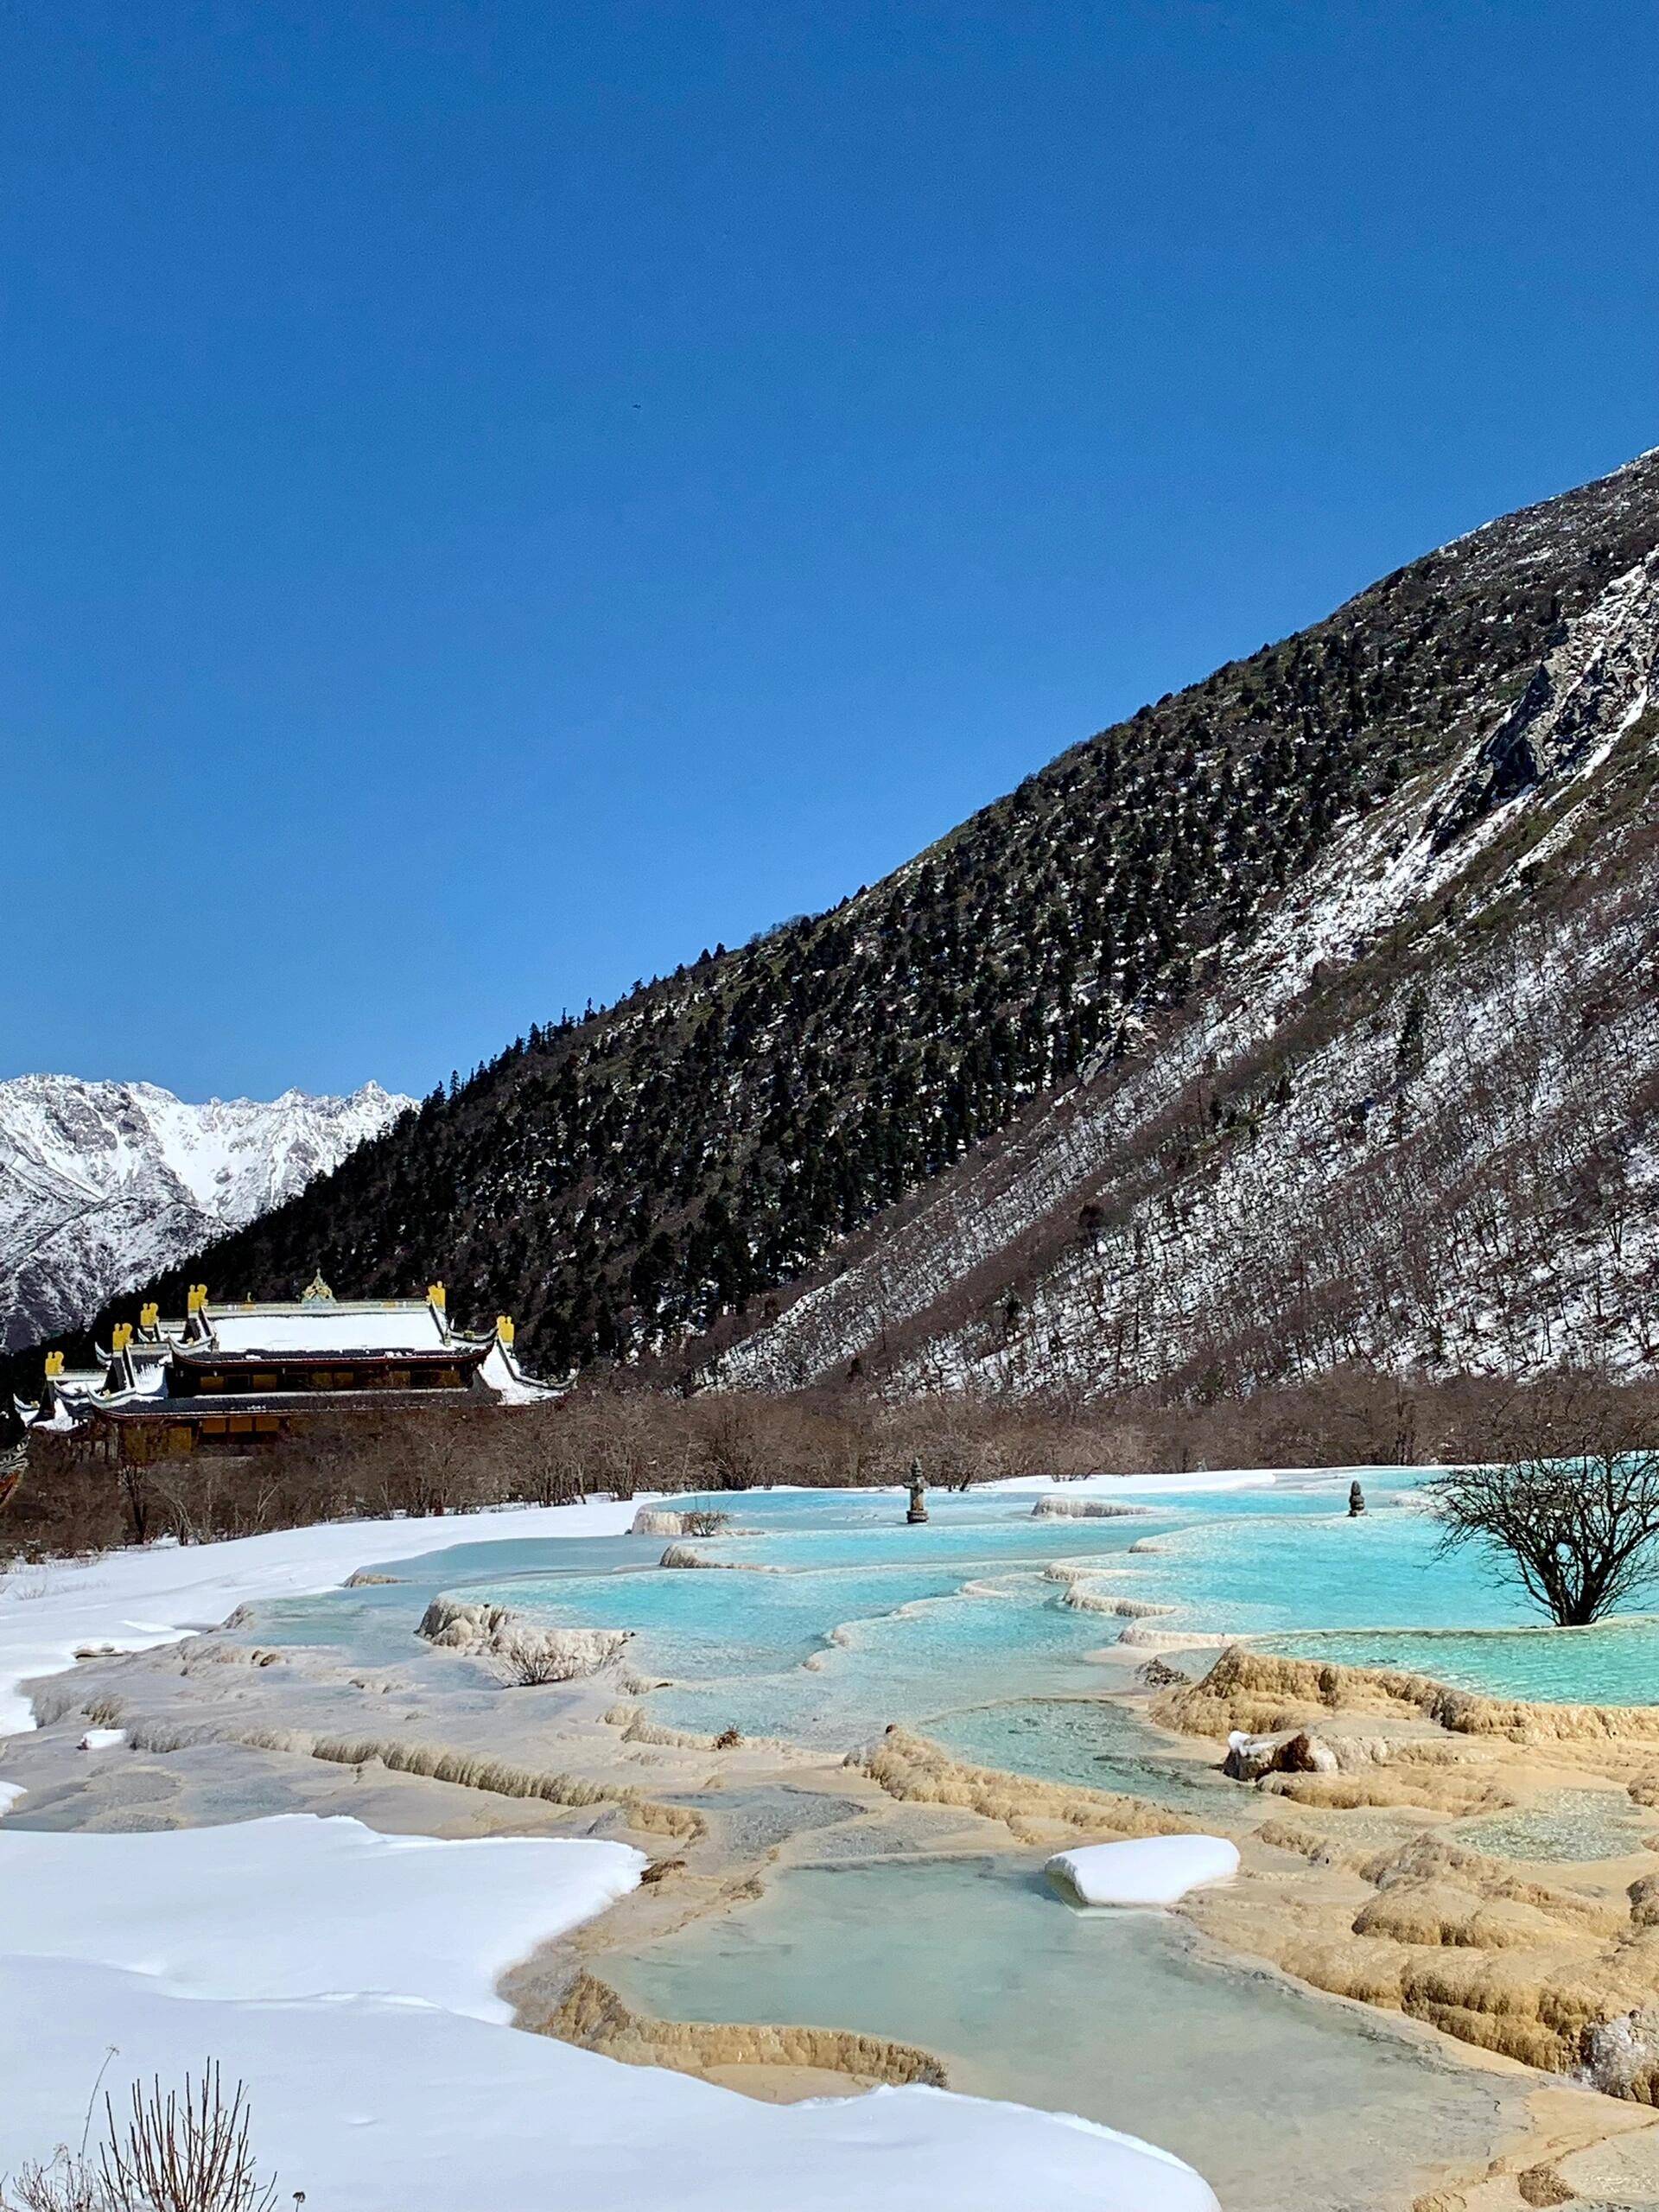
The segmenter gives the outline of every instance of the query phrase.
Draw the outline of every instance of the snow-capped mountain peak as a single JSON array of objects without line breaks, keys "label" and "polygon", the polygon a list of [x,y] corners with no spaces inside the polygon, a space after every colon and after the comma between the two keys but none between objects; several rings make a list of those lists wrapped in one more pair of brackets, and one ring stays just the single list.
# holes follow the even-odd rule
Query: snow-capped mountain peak
[{"label": "snow-capped mountain peak", "polygon": [[10,1349],[85,1322],[103,1303],[229,1230],[245,1225],[338,1165],[357,1146],[384,1130],[414,1103],[371,1081],[347,1096],[314,1096],[291,1088],[270,1103],[241,1099],[187,1103],[158,1086],[41,1074],[0,1081],[0,1343]]}]

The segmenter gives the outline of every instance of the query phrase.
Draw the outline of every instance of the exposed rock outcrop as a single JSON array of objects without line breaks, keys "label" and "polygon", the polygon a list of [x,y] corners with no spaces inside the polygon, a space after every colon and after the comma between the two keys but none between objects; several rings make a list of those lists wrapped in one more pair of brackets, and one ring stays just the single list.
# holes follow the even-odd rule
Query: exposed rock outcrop
[{"label": "exposed rock outcrop", "polygon": [[327,1737],[300,1730],[251,1729],[138,1721],[128,1728],[131,1748],[162,1756],[205,1744],[233,1744],[250,1749],[315,1758],[334,1764],[360,1767],[378,1764],[387,1770],[512,1798],[531,1799],[576,1808],[614,1807],[625,1813],[631,1827],[690,1840],[704,1836],[707,1826],[696,1810],[653,1800],[626,1786],[620,1788],[565,1772],[537,1769],[471,1749],[381,1737]]},{"label": "exposed rock outcrop", "polygon": [[687,1536],[707,1537],[725,1532],[730,1526],[730,1515],[708,1509],[671,1509],[643,1506],[637,1510],[630,1534],[676,1538]]},{"label": "exposed rock outcrop", "polygon": [[1301,1729],[1290,1734],[1253,1737],[1236,1730],[1230,1734],[1222,1772],[1235,1780],[1254,1782],[1270,1773],[1336,1773],[1338,1770],[1338,1754],[1318,1738]]},{"label": "exposed rock outcrop", "polygon": [[1452,1733],[1502,1737],[1516,1745],[1619,1741],[1659,1743],[1659,1708],[1543,1704],[1481,1695],[1405,1671],[1358,1669],[1313,1661],[1281,1658],[1234,1644],[1228,1647],[1200,1682],[1160,1699],[1153,1712],[1160,1724],[1185,1733],[1229,1738],[1236,1730],[1262,1736],[1302,1728],[1335,1710],[1430,1720]]},{"label": "exposed rock outcrop", "polygon": [[776,1575],[787,1570],[776,1566],[752,1561],[712,1558],[698,1551],[691,1545],[677,1541],[668,1546],[658,1562],[658,1567],[664,1569],[719,1570]]}]

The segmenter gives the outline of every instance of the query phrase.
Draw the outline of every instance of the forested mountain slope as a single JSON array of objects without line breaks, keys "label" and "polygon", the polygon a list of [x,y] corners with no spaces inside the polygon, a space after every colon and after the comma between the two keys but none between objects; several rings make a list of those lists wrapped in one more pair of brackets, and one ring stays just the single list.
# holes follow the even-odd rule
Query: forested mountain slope
[{"label": "forested mountain slope", "polygon": [[[516,1313],[526,1357],[549,1373],[592,1356],[670,1350],[692,1332],[772,1323],[766,1296],[804,1281],[887,1210],[1016,1173],[1109,1100],[1143,1175],[1143,1127],[1204,1096],[1217,1128],[1283,1126],[1319,1084],[1304,1058],[1263,1096],[1243,1076],[1287,1021],[1325,1019],[1306,998],[1313,959],[1363,969],[1355,942],[1379,930],[1412,935],[1422,1012],[1402,1014],[1380,982],[1372,1060],[1343,1065],[1340,1105],[1377,1144],[1395,1109],[1376,1054],[1427,1068],[1470,1014],[1444,983],[1427,912],[1443,876],[1506,834],[1516,798],[1567,775],[1614,788],[1611,764],[1588,770],[1571,713],[1541,721],[1550,655],[1588,652],[1584,620],[1659,543],[1659,454],[1593,484],[1488,526],[1399,571],[1316,624],[1076,747],[886,880],[830,912],[690,966],[582,1020],[541,1029],[272,1213],[192,1260],[167,1293],[198,1274],[226,1294],[289,1293],[318,1266],[344,1291],[399,1294],[440,1274],[463,1314]],[[1096,1372],[1116,1306],[1106,1292],[1096,1329],[1091,1275],[1052,1278],[1065,1313],[1049,1328],[1008,1320],[1009,1246],[1050,1232],[1084,1180],[1107,1212],[1134,1205],[1091,1135],[1087,1171],[1032,1169],[1049,1196],[1010,1202],[981,1244],[934,1236],[907,1289],[816,1298],[837,1321],[817,1338],[784,1314],[728,1370],[772,1382],[828,1372],[903,1323],[916,1357],[967,1372],[1012,1356]],[[1479,946],[1497,972],[1536,927],[1517,888]],[[1170,1243],[1168,1299],[1185,1312],[1184,1271],[1226,1261]],[[997,1340],[988,1348],[970,1270],[989,1262]],[[961,1290],[971,1309],[935,1329],[922,1309]],[[1370,903],[1344,904],[1362,863],[1386,886]],[[1125,1214],[1116,1268],[1137,1268],[1136,1224]],[[1193,1093],[1210,1058],[1237,1076]],[[1252,1204],[1273,1211],[1277,1164],[1264,1174]],[[1571,882],[1548,911],[1575,912]]]},{"label": "forested mountain slope", "polygon": [[728,1379],[776,1386],[821,1380],[853,1363],[911,1384],[1217,1393],[1359,1363],[1423,1370],[1525,1374],[1566,1363],[1652,1372],[1659,1334],[1659,554],[1618,578],[1567,632],[1516,706],[1488,736],[1348,827],[1256,932],[1135,1053],[1031,1115],[1020,1128],[869,1230],[836,1269],[709,1365]]}]

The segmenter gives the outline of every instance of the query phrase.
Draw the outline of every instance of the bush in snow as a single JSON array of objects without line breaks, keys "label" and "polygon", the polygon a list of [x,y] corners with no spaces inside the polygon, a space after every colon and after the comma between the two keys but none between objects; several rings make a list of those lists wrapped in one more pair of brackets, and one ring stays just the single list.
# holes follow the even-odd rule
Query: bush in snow
[{"label": "bush in snow", "polygon": [[[271,2212],[277,2200],[276,2178],[261,2178],[250,2145],[250,2116],[245,2085],[238,2080],[226,2100],[218,2063],[209,2061],[198,2084],[187,2075],[182,2090],[163,2089],[159,2078],[131,2087],[130,2110],[118,2120],[111,2100],[105,2098],[105,2134],[95,2158],[87,2154],[85,2137],[78,2153],[60,2145],[49,2164],[26,2164],[14,2182],[0,2186],[0,2212]],[[303,2191],[295,2193],[294,2204],[303,2205]]]}]

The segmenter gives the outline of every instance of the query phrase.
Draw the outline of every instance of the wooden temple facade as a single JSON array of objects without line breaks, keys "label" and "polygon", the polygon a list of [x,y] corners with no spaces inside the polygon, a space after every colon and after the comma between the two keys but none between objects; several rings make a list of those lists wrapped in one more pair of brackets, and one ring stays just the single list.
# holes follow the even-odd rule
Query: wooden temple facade
[{"label": "wooden temple facade", "polygon": [[527,1402],[555,1395],[524,1376],[516,1360],[512,1323],[501,1315],[489,1335],[467,1335],[450,1324],[443,1286],[434,1283],[423,1300],[340,1301],[318,1277],[298,1301],[214,1306],[204,1285],[191,1288],[182,1319],[163,1321],[155,1303],[144,1305],[137,1323],[119,1324],[93,1370],[70,1374],[60,1352],[49,1353],[41,1402],[18,1406],[32,1448],[47,1443],[71,1457],[132,1466],[205,1452],[242,1457],[302,1427],[367,1416],[383,1419],[398,1411]]}]

